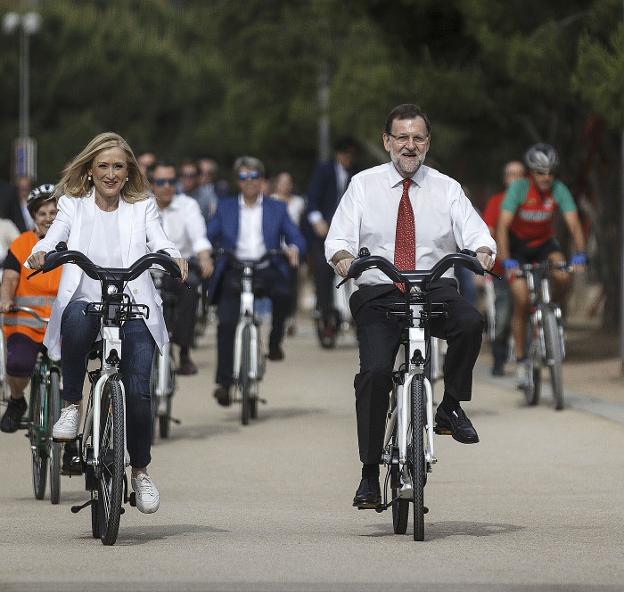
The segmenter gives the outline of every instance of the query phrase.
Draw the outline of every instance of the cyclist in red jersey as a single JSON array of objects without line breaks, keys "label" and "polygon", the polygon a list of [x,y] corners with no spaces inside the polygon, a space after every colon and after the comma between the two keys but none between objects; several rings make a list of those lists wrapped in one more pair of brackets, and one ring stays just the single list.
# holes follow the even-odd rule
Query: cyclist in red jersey
[{"label": "cyclist in red jersey", "polygon": [[[492,376],[504,376],[504,364],[508,358],[508,344],[511,328],[512,300],[508,281],[505,277],[503,280],[494,280],[493,285],[495,293],[495,336],[491,346],[493,359]],[[511,161],[504,164],[502,178],[505,189],[491,196],[484,209],[482,216],[495,240],[496,238],[496,230],[502,205],[507,189],[514,181],[525,178],[526,172],[524,164],[520,161]],[[493,268],[493,273],[504,276],[505,272],[501,262],[497,259]]]},{"label": "cyclist in red jersey", "polygon": [[[530,172],[529,178],[516,181],[508,188],[503,201],[497,229],[497,241],[499,253],[510,282],[514,308],[512,319],[512,332],[515,344],[519,379],[524,380],[525,372],[523,367],[526,361],[525,340],[525,329],[529,311],[529,296],[526,281],[517,277],[515,273],[520,264],[548,260],[552,263],[564,263],[566,259],[555,236],[553,218],[556,208],[562,212],[564,220],[574,242],[575,254],[570,261],[573,266],[582,266],[586,265],[585,241],[574,200],[568,188],[560,181],[554,178],[554,172],[559,162],[556,150],[551,145],[539,143],[533,146],[526,153],[525,160]],[[564,270],[552,270],[551,281],[553,288],[553,300],[561,302],[571,285],[571,278]]]}]

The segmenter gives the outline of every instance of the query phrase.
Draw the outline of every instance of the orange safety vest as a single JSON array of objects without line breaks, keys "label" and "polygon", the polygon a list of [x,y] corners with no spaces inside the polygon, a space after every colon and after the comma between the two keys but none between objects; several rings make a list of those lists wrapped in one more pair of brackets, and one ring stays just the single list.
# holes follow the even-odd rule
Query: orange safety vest
[{"label": "orange safety vest", "polygon": [[[20,264],[20,275],[14,299],[14,305],[32,308],[43,318],[49,318],[51,311],[51,306],[55,299],[58,291],[62,271],[60,267],[44,274],[39,274],[30,279],[26,277],[34,271],[23,266],[30,255],[33,247],[40,240],[33,231],[26,231],[13,241],[9,248]],[[5,338],[14,333],[22,333],[36,342],[41,343],[45,335],[46,325],[26,313],[5,313],[3,327]]]}]

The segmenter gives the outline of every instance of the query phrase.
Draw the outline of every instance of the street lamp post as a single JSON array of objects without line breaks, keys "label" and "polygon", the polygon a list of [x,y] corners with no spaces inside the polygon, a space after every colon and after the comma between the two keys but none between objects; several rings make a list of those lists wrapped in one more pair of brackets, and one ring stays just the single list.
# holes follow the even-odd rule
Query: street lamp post
[{"label": "street lamp post", "polygon": [[32,178],[36,177],[36,143],[30,136],[30,120],[29,115],[30,93],[30,36],[38,32],[41,25],[41,17],[39,13],[33,11],[21,14],[12,11],[3,16],[3,31],[9,35],[18,29],[19,35],[19,127],[18,137],[15,143],[14,162],[14,176],[26,175]]}]

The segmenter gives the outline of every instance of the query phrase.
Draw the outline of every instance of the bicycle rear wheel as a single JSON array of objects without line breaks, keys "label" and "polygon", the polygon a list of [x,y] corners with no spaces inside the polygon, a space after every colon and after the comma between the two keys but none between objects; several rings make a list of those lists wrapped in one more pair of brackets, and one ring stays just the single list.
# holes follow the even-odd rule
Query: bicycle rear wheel
[{"label": "bicycle rear wheel", "polygon": [[61,468],[61,454],[62,444],[52,441],[52,427],[60,417],[61,402],[60,381],[60,376],[57,370],[51,369],[49,379],[48,401],[49,411],[48,418],[49,440],[51,444],[50,465],[50,500],[52,504],[58,504],[60,500]]},{"label": "bicycle rear wheel", "polygon": [[546,353],[546,359],[550,374],[553,398],[555,403],[555,408],[561,411],[564,407],[564,401],[562,368],[563,356],[562,346],[560,338],[559,328],[555,313],[551,308],[545,308],[542,310]]},{"label": "bicycle rear wheel", "polygon": [[29,429],[29,437],[31,445],[33,490],[36,499],[40,500],[44,498],[47,478],[47,472],[49,452],[47,440],[46,394],[45,385],[40,383],[38,373],[38,365],[34,370],[31,385],[32,419]]},{"label": "bicycle rear wheel", "polygon": [[249,324],[243,328],[242,335],[241,363],[239,371],[239,381],[242,399],[241,412],[241,419],[242,425],[248,425],[252,410],[252,401],[251,392],[253,379],[250,378],[251,362],[251,328]]},{"label": "bicycle rear wheel", "polygon": [[424,517],[425,513],[424,502],[424,489],[426,481],[426,464],[424,452],[425,420],[424,376],[415,376],[411,384],[412,422],[411,472],[413,492],[414,520],[414,541],[424,541]]},{"label": "bicycle rear wheel", "polygon": [[118,533],[123,495],[123,480],[125,471],[124,460],[125,449],[124,436],[124,412],[122,388],[118,377],[112,377],[104,385],[101,402],[100,433],[100,442],[98,466],[98,516],[100,537],[104,545],[113,545],[116,541]]}]

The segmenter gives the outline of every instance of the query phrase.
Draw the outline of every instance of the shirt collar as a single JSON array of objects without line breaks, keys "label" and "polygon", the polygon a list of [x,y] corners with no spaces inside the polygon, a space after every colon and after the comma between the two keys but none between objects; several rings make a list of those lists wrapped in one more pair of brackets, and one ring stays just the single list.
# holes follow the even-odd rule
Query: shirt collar
[{"label": "shirt collar", "polygon": [[[403,183],[403,178],[398,172],[391,161],[389,164],[389,179],[391,187],[395,187]],[[412,178],[413,183],[417,186],[421,188],[425,172],[425,166],[421,165]]]},{"label": "shirt collar", "polygon": [[262,205],[263,200],[265,196],[261,193],[253,206],[247,206],[244,201],[244,199],[242,193],[239,193],[238,203],[240,208],[245,207],[249,208],[250,209],[263,206]]}]

